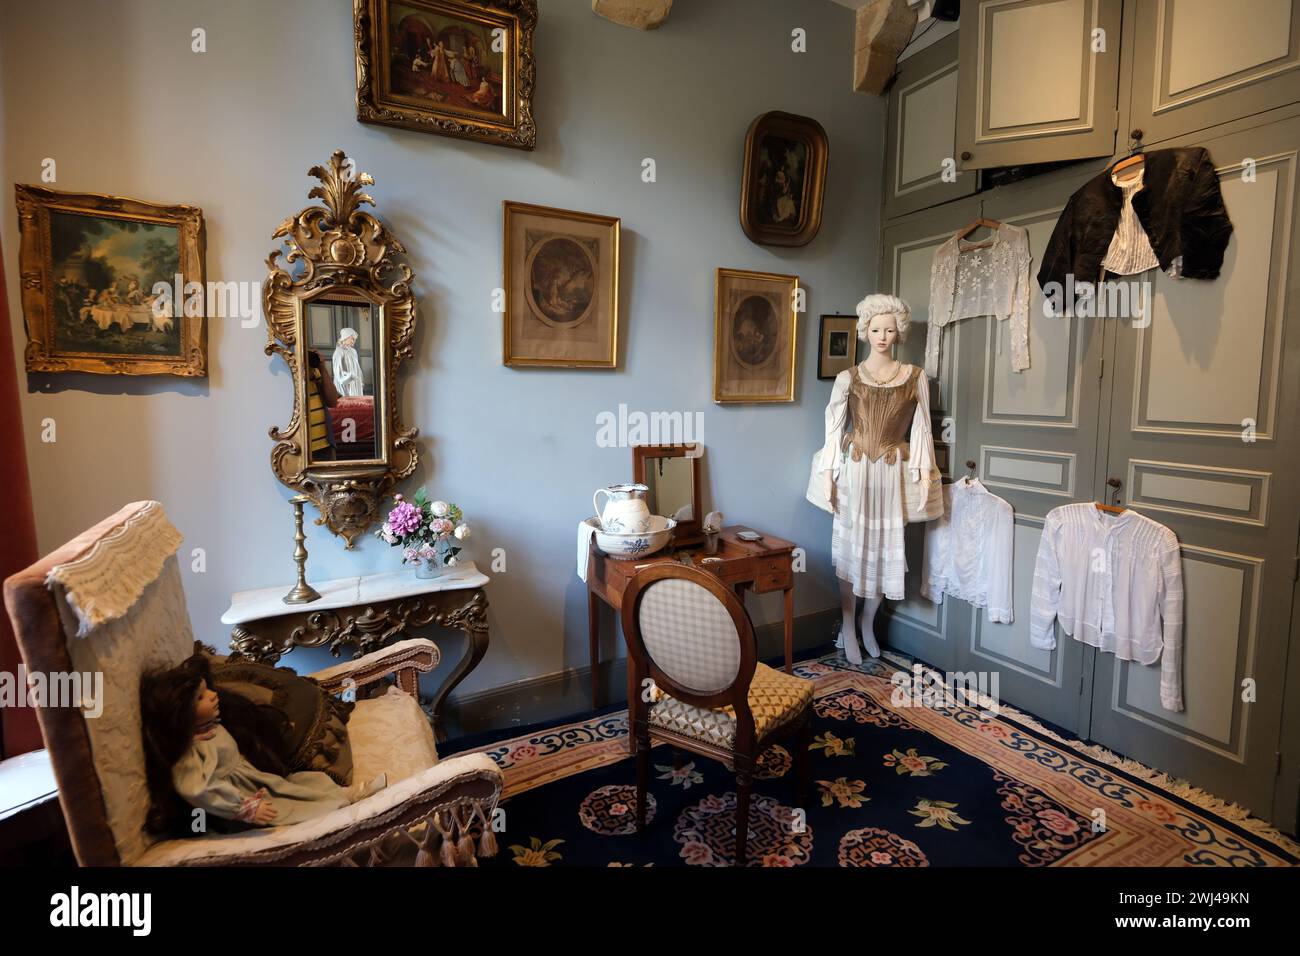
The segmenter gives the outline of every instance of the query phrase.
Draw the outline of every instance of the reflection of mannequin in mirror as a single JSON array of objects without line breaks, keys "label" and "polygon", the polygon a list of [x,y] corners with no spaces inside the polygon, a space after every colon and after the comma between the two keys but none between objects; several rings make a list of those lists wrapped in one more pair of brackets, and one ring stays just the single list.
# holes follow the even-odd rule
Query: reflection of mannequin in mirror
[{"label": "reflection of mannequin in mirror", "polygon": [[364,392],[364,383],[362,369],[355,346],[358,336],[352,328],[343,328],[340,332],[337,346],[333,355],[333,371],[336,388],[341,396],[362,396]]},{"label": "reflection of mannequin in mirror", "polygon": [[825,414],[825,441],[818,466],[826,493],[834,505],[832,560],[839,582],[843,616],[840,636],[849,661],[860,664],[855,611],[857,597],[863,598],[862,640],[871,657],[881,655],[873,631],[874,618],[884,598],[903,600],[905,575],[903,467],[927,490],[934,459],[928,399],[928,379],[922,369],[894,359],[895,344],[905,340],[910,326],[910,307],[892,295],[872,294],[857,305],[859,338],[868,343],[871,354],[862,362],[838,373]]}]

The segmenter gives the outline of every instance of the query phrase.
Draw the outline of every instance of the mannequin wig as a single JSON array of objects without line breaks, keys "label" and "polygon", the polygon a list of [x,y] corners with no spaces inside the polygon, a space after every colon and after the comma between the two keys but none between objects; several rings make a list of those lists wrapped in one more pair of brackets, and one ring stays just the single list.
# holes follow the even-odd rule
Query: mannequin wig
[{"label": "mannequin wig", "polygon": [[899,344],[906,341],[910,327],[910,307],[901,299],[890,294],[877,293],[868,295],[856,305],[856,312],[858,316],[857,330],[858,338],[866,342],[868,328],[872,319],[879,315],[890,314],[895,315]]}]

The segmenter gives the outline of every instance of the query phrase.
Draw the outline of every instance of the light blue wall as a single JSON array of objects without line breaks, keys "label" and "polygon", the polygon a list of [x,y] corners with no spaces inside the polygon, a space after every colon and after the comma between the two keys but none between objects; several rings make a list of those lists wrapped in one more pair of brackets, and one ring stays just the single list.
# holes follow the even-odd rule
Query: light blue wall
[{"label": "light blue wall", "polygon": [[[421,312],[415,359],[400,389],[406,419],[421,429],[423,467],[411,485],[460,503],[477,531],[471,555],[484,564],[493,547],[505,548],[508,565],[490,584],[492,650],[463,690],[474,691],[586,664],[585,592],[573,572],[575,523],[589,512],[594,488],[631,477],[631,451],[596,447],[596,415],[618,409],[704,412],[706,507],[806,547],[810,562],[796,589],[797,614],[836,604],[829,558],[830,519],[802,499],[810,456],[819,443],[829,383],[816,381],[817,315],[846,311],[875,286],[884,101],[852,92],[853,13],[827,0],[679,0],[664,28],[643,34],[597,18],[585,0],[543,0],[536,38],[538,149],[531,153],[355,122],[351,5],[343,0],[45,1],[3,4],[0,16],[4,259],[19,360],[23,346],[12,182],[39,182],[42,158],[57,159],[58,188],[199,205],[206,213],[209,279],[262,281],[274,227],[307,203],[308,169],[342,146],[374,178],[377,210],[408,248]],[[196,635],[223,646],[228,634],[218,621],[231,591],[292,581],[290,494],[270,475],[267,427],[288,420],[291,386],[282,362],[264,356],[265,331],[216,320],[209,332],[210,378],[203,384],[62,376],[51,388],[24,394],[22,403],[41,546],[48,551],[129,500],[161,499],[190,547],[206,550],[206,572],[185,578]],[[501,365],[501,320],[490,309],[490,291],[501,284],[501,202],[505,198],[623,217],[621,358],[617,371],[513,370]],[[800,324],[796,401],[789,405],[718,407],[711,402],[714,268],[721,266],[798,274],[810,296]],[[813,244],[791,251],[753,245],[737,224],[744,133],[754,117],[770,109],[815,116],[829,132],[830,161],[823,227]],[[310,575],[317,580],[394,567],[397,553],[368,538],[354,553],[314,526],[309,533]],[[779,594],[749,601],[756,624],[780,619]],[[190,52],[192,28],[206,28],[208,53]],[[657,160],[658,183],[640,181],[642,158]],[[791,52],[790,33],[806,29],[808,53]],[[39,440],[45,418],[57,423],[56,443]]]}]

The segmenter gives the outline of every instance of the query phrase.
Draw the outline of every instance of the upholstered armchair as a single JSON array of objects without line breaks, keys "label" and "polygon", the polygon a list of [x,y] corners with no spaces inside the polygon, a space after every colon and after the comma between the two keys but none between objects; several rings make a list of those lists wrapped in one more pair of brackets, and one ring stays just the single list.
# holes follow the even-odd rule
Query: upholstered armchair
[{"label": "upholstered armchair", "polygon": [[[356,688],[358,698],[348,722],[355,780],[387,772],[389,787],[354,804],[295,825],[158,841],[143,827],[148,801],[140,717],[139,682],[145,670],[175,665],[192,653],[194,644],[176,554],[181,539],[157,502],[136,502],[4,582],[4,597],[29,674],[103,674],[102,692],[93,700],[43,702],[37,711],[76,857],[82,865],[372,865],[376,864],[475,865],[475,857],[496,852],[490,823],[503,787],[499,769],[481,753],[438,761],[433,732],[415,697],[417,674],[435,668],[439,650],[430,640],[410,639],[312,675],[331,691]],[[377,690],[388,676],[397,683],[370,697],[366,685]]]},{"label": "upholstered armchair", "polygon": [[[652,738],[719,761],[737,774],[736,866],[745,866],[750,792],[757,759],[778,740],[793,738],[799,803],[806,797],[808,753],[813,685],[810,681],[783,673],[758,662],[753,625],[740,598],[715,576],[674,562],[651,565],[633,576],[622,601],[622,622],[634,674],[629,710],[637,757],[637,828],[644,830]],[[654,683],[643,688],[646,677]]]}]

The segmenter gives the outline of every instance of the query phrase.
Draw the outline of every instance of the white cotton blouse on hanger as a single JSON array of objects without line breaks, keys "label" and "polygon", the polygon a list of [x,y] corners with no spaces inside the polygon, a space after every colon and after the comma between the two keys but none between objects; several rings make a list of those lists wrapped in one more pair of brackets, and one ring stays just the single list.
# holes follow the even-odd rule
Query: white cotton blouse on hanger
[{"label": "white cotton blouse on hanger", "polygon": [[1144,166],[1137,166],[1135,174],[1125,178],[1122,170],[1119,176],[1112,172],[1111,182],[1122,190],[1122,204],[1118,224],[1102,263],[1104,270],[1120,275],[1134,275],[1159,266],[1159,261],[1153,249],[1149,238],[1132,205],[1134,195],[1143,188]]},{"label": "white cotton blouse on hanger", "polygon": [[928,326],[925,353],[925,371],[932,377],[937,375],[943,329],[952,322],[971,317],[994,315],[998,321],[1010,320],[1012,368],[1021,372],[1030,366],[1028,339],[1029,290],[1031,258],[1027,230],[1001,222],[986,243],[970,243],[954,235],[938,247],[932,260]]},{"label": "white cotton blouse on hanger", "polygon": [[1053,509],[1046,516],[1035,567],[1029,638],[1032,646],[1050,650],[1056,646],[1052,623],[1058,619],[1063,632],[1122,659],[1149,665],[1161,659],[1161,706],[1174,712],[1183,710],[1181,666],[1184,601],[1179,543],[1172,529],[1129,509],[1118,515],[1102,512],[1093,503],[1073,503]]},{"label": "white cotton blouse on hanger", "polygon": [[941,604],[945,594],[986,609],[987,619],[994,624],[1014,622],[1012,591],[1014,512],[1009,502],[991,493],[978,479],[965,478],[944,487],[945,515],[926,525],[920,594],[936,604]]}]

